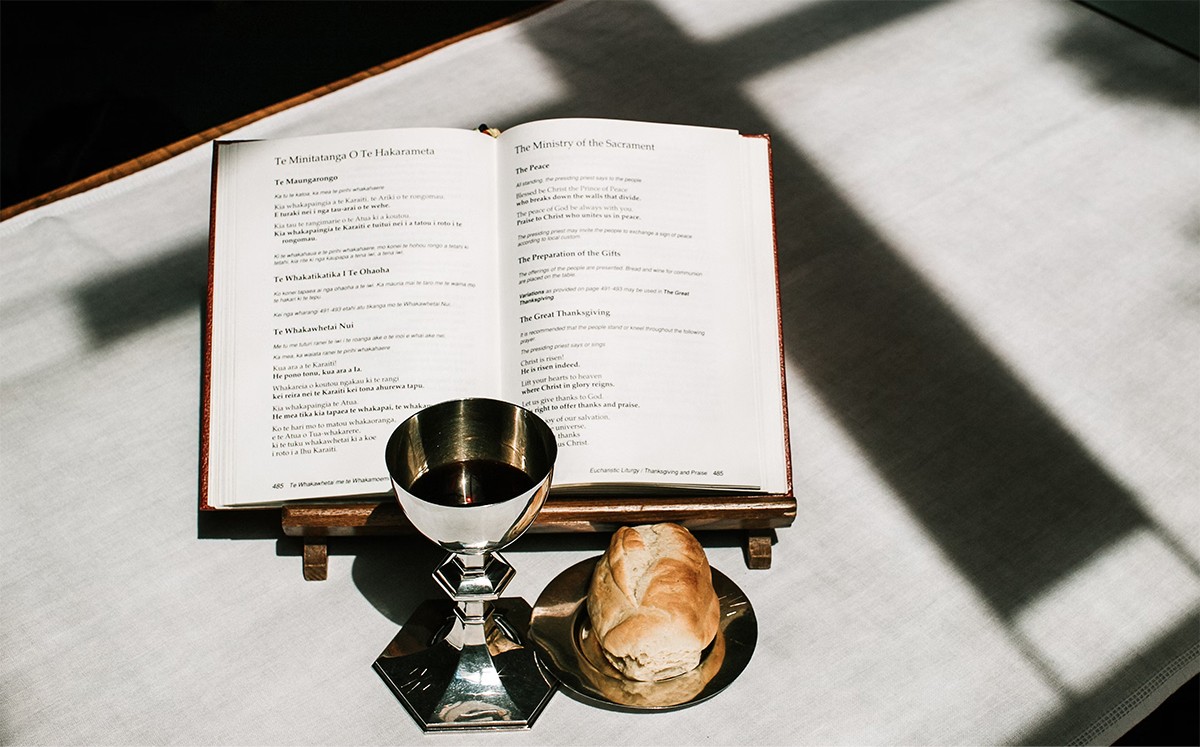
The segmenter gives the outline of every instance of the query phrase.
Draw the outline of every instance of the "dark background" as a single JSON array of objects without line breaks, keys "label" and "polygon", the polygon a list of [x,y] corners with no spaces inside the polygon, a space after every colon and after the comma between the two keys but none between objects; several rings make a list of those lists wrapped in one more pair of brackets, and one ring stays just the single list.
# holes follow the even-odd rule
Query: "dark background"
[{"label": "dark background", "polygon": [[[32,0],[4,0],[0,5],[0,206],[6,207],[76,181],[163,146],[485,24],[539,6],[541,2],[271,2],[239,0],[208,0],[204,2],[39,2]],[[1200,4],[1194,0],[1092,0],[1081,4],[1135,33],[1145,34],[1189,57],[1196,58]],[[1200,745],[1200,689],[1195,678],[1117,743],[1127,745]]]},{"label": "dark background", "polygon": [[155,149],[522,10],[537,7],[540,2],[270,2],[243,0],[210,0],[203,2],[50,2],[3,0],[0,4],[0,147],[0,202],[5,207],[65,185]]}]

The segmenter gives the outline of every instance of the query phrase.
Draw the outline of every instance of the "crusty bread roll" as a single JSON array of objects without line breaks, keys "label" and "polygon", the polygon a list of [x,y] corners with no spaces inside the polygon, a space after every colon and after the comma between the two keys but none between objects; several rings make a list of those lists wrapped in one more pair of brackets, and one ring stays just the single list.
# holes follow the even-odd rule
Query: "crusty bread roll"
[{"label": "crusty bread roll", "polygon": [[704,550],[690,532],[678,525],[665,523],[618,529],[595,568],[588,592],[587,607],[592,629],[606,658],[623,675],[633,680],[656,681],[681,674],[697,667],[702,650],[713,640],[719,625],[719,603],[713,588],[711,572]]},{"label": "crusty bread roll", "polygon": [[[638,681],[616,674],[609,666],[603,671],[590,667],[581,667],[579,673],[594,689],[610,702],[619,705],[638,708],[667,708],[686,703],[697,697],[719,672],[724,662],[726,641],[719,633],[706,651],[701,662],[694,668],[678,676],[658,681]],[[584,655],[591,661],[607,661],[592,635],[581,642]]]}]

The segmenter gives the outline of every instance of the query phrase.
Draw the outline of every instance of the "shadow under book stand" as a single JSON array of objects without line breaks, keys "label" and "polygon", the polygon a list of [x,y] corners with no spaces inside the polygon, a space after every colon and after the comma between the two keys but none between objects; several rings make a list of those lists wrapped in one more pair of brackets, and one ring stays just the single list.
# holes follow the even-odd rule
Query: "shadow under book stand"
[{"label": "shadow under book stand", "polygon": [[[775,528],[788,527],[795,519],[797,503],[793,495],[729,495],[700,497],[556,496],[552,493],[529,531],[535,533],[582,533],[611,532],[623,525],[671,522],[680,524],[693,531],[733,531],[744,534],[744,549],[747,566],[752,569],[770,568]],[[281,510],[282,529],[286,535],[303,539],[303,572],[305,580],[318,581],[327,579],[328,541],[330,537],[383,536],[416,533],[391,496],[380,496],[378,500],[349,503],[286,505]]]}]

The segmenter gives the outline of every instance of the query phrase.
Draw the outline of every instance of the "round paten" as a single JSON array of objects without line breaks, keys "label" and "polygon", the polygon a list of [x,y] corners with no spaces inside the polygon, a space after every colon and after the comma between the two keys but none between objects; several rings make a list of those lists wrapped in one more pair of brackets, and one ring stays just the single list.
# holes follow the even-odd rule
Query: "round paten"
[{"label": "round paten", "polygon": [[751,604],[739,587],[716,569],[712,569],[713,585],[719,600],[720,622],[714,641],[702,652],[700,663],[689,672],[660,681],[646,682],[628,679],[609,663],[600,650],[587,613],[586,596],[597,557],[582,561],[565,570],[546,586],[534,607],[530,631],[541,662],[566,688],[583,697],[611,707],[641,711],[665,710],[689,706],[713,697],[731,684],[745,668],[753,653],[757,639],[757,621]]}]

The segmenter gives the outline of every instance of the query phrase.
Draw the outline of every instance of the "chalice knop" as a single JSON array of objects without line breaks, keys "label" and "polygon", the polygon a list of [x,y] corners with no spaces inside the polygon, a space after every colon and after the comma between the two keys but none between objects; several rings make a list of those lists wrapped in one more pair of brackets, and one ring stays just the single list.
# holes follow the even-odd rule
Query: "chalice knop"
[{"label": "chalice knop", "polygon": [[498,552],[531,526],[547,497],[558,447],[551,429],[536,414],[510,403],[480,398],[445,401],[412,415],[395,429],[386,447],[386,462],[400,507],[417,530],[450,553],[432,575],[451,600],[431,600],[420,605],[373,666],[425,731],[521,728],[529,727],[554,691],[557,683],[538,666],[528,634],[531,608],[523,599],[500,597],[516,571]]}]

